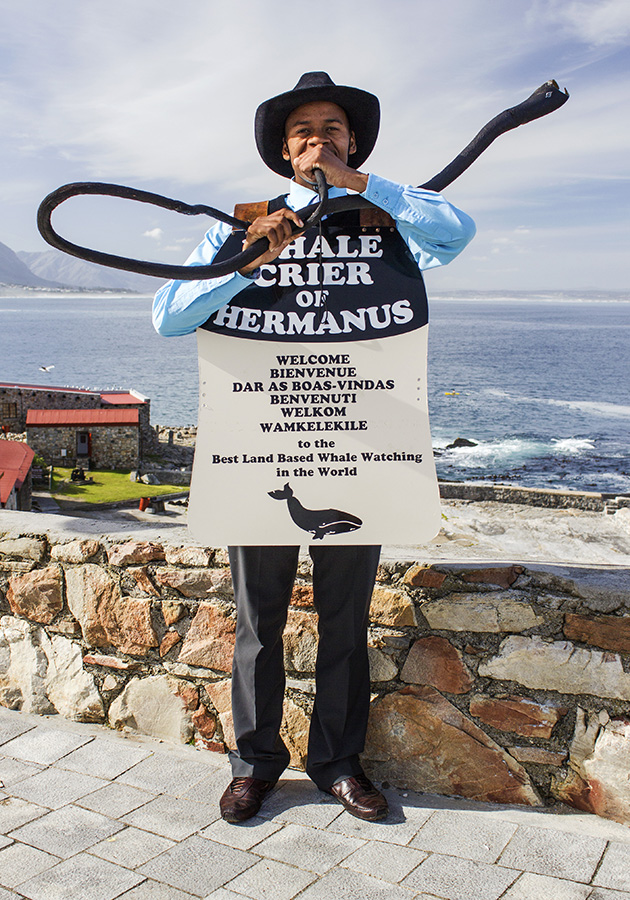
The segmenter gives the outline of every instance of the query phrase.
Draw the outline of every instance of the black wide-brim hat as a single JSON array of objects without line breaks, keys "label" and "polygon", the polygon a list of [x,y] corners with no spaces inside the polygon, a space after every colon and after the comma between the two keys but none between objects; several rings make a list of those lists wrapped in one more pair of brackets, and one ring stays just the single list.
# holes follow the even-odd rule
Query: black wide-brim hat
[{"label": "black wide-brim hat", "polygon": [[345,110],[355,136],[356,152],[349,157],[348,166],[358,169],[371,153],[378,135],[380,120],[380,105],[376,96],[360,89],[335,84],[326,72],[311,72],[303,74],[293,89],[263,102],[257,109],[255,119],[255,137],[258,150],[263,160],[272,170],[285,177],[293,177],[292,163],[282,157],[282,151],[286,119],[292,111],[301,105],[315,101],[327,101],[335,103]]}]

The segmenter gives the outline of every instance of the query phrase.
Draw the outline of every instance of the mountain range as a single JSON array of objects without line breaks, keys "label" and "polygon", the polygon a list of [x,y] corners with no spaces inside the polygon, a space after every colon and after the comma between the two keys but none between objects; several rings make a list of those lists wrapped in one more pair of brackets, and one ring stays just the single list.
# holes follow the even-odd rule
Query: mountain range
[{"label": "mountain range", "polygon": [[37,252],[15,252],[6,245],[0,242],[0,285],[14,286],[58,290],[68,289],[103,290],[121,290],[152,294],[165,280],[104,267],[69,256],[55,249]]}]

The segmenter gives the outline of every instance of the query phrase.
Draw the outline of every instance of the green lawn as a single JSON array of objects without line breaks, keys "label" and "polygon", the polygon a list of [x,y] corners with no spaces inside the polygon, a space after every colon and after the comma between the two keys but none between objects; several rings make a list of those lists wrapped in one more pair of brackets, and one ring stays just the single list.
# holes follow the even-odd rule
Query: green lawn
[{"label": "green lawn", "polygon": [[94,470],[86,472],[86,478],[93,478],[94,483],[85,485],[75,484],[70,481],[71,468],[54,468],[52,496],[62,504],[66,501],[92,503],[96,504],[122,501],[175,493],[180,493],[186,490],[186,486],[161,484],[157,485],[148,485],[138,482],[132,482],[129,478],[129,472],[119,471]]}]

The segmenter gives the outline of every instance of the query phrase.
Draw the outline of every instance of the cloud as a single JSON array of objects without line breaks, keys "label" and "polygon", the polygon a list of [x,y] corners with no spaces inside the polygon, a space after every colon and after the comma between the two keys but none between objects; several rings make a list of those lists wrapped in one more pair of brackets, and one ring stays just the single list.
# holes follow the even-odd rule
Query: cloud
[{"label": "cloud", "polygon": [[630,35],[630,6],[626,0],[563,0],[536,4],[538,15],[562,25],[569,34],[581,41],[595,46],[614,45],[625,43]]},{"label": "cloud", "polygon": [[143,233],[143,237],[147,237],[152,239],[158,241],[162,238],[163,234],[163,230],[159,227],[155,227],[155,228],[148,230]]}]

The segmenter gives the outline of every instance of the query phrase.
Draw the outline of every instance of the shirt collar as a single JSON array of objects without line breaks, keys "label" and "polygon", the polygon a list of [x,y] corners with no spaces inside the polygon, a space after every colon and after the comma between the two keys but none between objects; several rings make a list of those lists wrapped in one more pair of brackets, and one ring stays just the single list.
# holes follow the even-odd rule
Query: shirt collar
[{"label": "shirt collar", "polygon": [[[291,209],[296,210],[300,209],[309,205],[317,200],[318,196],[316,192],[306,187],[299,184],[294,180],[291,180],[289,193],[287,198],[287,202]],[[331,199],[336,197],[345,196],[348,191],[344,188],[340,188],[331,186],[328,191],[328,195]]]}]

